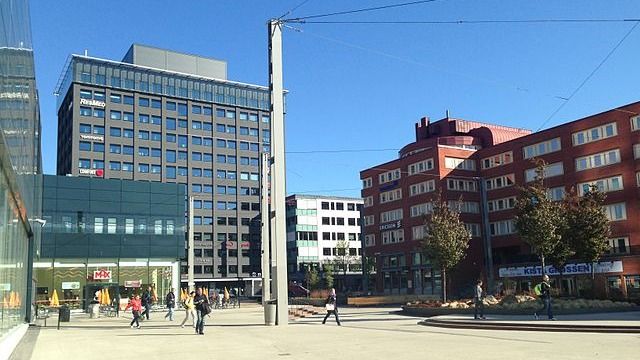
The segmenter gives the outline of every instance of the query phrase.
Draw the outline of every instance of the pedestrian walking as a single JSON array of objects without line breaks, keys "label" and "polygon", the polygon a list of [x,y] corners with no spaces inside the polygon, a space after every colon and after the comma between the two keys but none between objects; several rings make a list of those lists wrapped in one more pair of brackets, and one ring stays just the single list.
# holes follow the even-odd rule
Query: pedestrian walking
[{"label": "pedestrian walking", "polygon": [[134,296],[136,297],[132,297],[129,301],[125,309],[125,311],[131,308],[132,310],[133,319],[130,324],[130,328],[134,328],[134,323],[136,324],[136,328],[140,329],[139,319],[140,319],[142,307],[141,300],[138,294]]},{"label": "pedestrian walking", "polygon": [[112,300],[112,304],[111,304],[114,309],[116,317],[119,317],[120,303],[120,297],[119,293],[116,292],[116,293],[113,299]]},{"label": "pedestrian walking", "polygon": [[327,319],[331,314],[335,315],[336,321],[338,326],[342,326],[341,325],[338,312],[337,299],[336,292],[334,288],[332,288],[325,302],[325,306],[327,313],[324,318],[322,324],[325,324]]},{"label": "pedestrian walking", "polygon": [[167,294],[165,298],[165,302],[168,310],[167,314],[165,315],[165,319],[168,317],[170,321],[173,321],[174,310],[175,306],[175,298],[174,289],[172,288]]},{"label": "pedestrian walking", "polygon": [[196,292],[192,291],[183,302],[183,307],[185,310],[185,317],[181,324],[181,327],[184,328],[184,326],[187,320],[188,320],[190,316],[192,321],[192,326],[195,330],[196,326],[196,313],[195,309],[194,300],[195,293]]},{"label": "pedestrian walking", "polygon": [[150,319],[150,313],[152,302],[152,295],[151,293],[152,289],[150,285],[147,290],[143,293],[141,300],[141,303],[144,308],[143,316],[146,317],[146,321]]},{"label": "pedestrian walking", "polygon": [[[552,304],[550,290],[551,289],[549,275],[544,275],[542,279],[543,281],[534,288],[534,292],[539,295],[543,303],[543,306],[539,312],[542,314],[546,310],[547,315],[549,320],[556,320],[552,312]],[[539,319],[538,311],[534,315],[534,319]]]},{"label": "pedestrian walking", "polygon": [[483,304],[484,296],[484,292],[482,286],[483,282],[479,279],[476,284],[474,291],[474,319],[487,319],[484,315],[484,302]]},{"label": "pedestrian walking", "polygon": [[195,330],[196,334],[204,335],[204,328],[205,322],[204,318],[210,311],[207,297],[202,293],[202,288],[197,288],[195,296],[193,302],[195,306],[197,318],[196,328]]}]

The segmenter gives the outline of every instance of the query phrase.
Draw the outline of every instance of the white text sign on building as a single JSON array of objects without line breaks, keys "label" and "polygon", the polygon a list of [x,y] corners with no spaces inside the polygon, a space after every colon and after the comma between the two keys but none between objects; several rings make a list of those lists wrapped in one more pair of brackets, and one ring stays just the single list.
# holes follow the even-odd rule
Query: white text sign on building
[{"label": "white text sign on building", "polygon": [[[499,277],[517,277],[540,276],[542,275],[542,266],[523,266],[521,267],[515,267],[499,268]],[[623,266],[622,261],[613,261],[611,262],[600,262],[595,264],[594,271],[596,273],[619,273],[623,272]],[[579,263],[577,264],[567,264],[564,268],[563,275],[592,274],[592,264],[588,263]],[[557,269],[550,265],[545,267],[545,274],[552,276],[561,274]]]},{"label": "white text sign on building", "polygon": [[83,105],[91,106],[102,107],[102,108],[106,107],[106,103],[105,102],[91,99],[80,99],[80,104]]}]

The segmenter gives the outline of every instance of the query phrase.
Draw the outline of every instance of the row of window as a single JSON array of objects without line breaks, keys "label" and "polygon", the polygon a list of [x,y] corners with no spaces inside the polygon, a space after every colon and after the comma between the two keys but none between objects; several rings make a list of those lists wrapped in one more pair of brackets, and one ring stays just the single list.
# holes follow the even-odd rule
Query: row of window
[{"label": "row of window", "polygon": [[[346,249],[342,248],[323,248],[323,256],[342,256],[346,254]],[[362,249],[358,248],[349,248],[348,255],[352,256],[356,256],[362,255]]]},{"label": "row of window", "polygon": [[[341,202],[327,202],[323,201],[322,203],[321,201],[321,209],[324,210],[334,210],[343,211],[345,208],[345,203]],[[347,211],[359,211],[358,207],[360,207],[355,203],[347,203]]]},{"label": "row of window", "polygon": [[322,232],[322,240],[344,241],[346,240],[351,241],[360,241],[360,233],[352,233],[332,232]]},{"label": "row of window", "polygon": [[[322,225],[330,225],[343,226],[345,225],[345,218],[339,217],[322,217],[321,220]],[[346,218],[347,222],[346,223],[349,226],[354,226],[359,225],[359,219],[357,218]]]}]

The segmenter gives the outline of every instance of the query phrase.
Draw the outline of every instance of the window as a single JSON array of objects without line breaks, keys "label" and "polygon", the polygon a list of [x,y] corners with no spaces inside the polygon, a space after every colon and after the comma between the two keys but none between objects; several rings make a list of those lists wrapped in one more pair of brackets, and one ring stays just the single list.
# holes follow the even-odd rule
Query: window
[{"label": "window", "polygon": [[79,126],[79,129],[80,133],[89,134],[91,133],[92,129],[91,125],[89,124],[82,124],[82,122]]},{"label": "window", "polygon": [[106,146],[102,143],[93,143],[93,151],[96,152],[100,152],[104,153],[105,147]]},{"label": "window", "polygon": [[125,121],[129,122],[133,122],[134,118],[134,114],[133,113],[125,112],[123,114],[122,120]]},{"label": "window", "polygon": [[506,198],[503,198],[499,199],[491,200],[487,202],[489,212],[493,212],[505,210],[512,209],[515,207],[516,201],[516,197],[510,197]]},{"label": "window", "polygon": [[612,137],[617,135],[617,127],[615,122],[604,125],[573,133],[572,135],[573,145],[576,146]]},{"label": "window", "polygon": [[433,169],[434,164],[433,159],[430,158],[419,162],[413,163],[408,166],[408,174],[409,176],[427,171]]},{"label": "window", "polygon": [[390,244],[402,242],[404,241],[404,230],[402,229],[396,229],[398,230],[385,231],[381,233],[382,240],[382,244]]},{"label": "window", "polygon": [[513,162],[513,153],[510,151],[504,153],[498,154],[487,158],[483,158],[481,162],[483,169],[487,169],[503,165],[508,164]]},{"label": "window", "polygon": [[134,136],[134,131],[131,129],[123,129],[123,137],[126,138],[133,138]]},{"label": "window", "polygon": [[380,222],[383,223],[395,221],[400,220],[403,218],[403,211],[400,207],[400,209],[396,209],[380,213]]},{"label": "window", "polygon": [[151,135],[151,140],[154,141],[161,141],[162,139],[162,134],[159,132],[152,132]]},{"label": "window", "polygon": [[81,116],[91,116],[92,114],[92,109],[89,107],[85,107],[81,106],[79,110]]},{"label": "window", "polygon": [[104,229],[104,218],[100,217],[95,217],[94,220],[94,233],[98,234],[102,234]]},{"label": "window", "polygon": [[157,125],[161,125],[162,123],[162,118],[160,116],[152,115],[151,118],[151,124]]},{"label": "window", "polygon": [[466,201],[448,200],[448,207],[455,210],[460,213],[469,213],[476,214],[480,212],[480,203],[471,201]]},{"label": "window", "polygon": [[134,103],[134,98],[133,96],[125,95],[123,97],[123,103],[127,105],[133,105]]},{"label": "window", "polygon": [[122,98],[121,95],[115,94],[111,94],[110,97],[110,101],[113,103],[120,103],[122,102]]},{"label": "window", "polygon": [[201,114],[202,112],[202,107],[197,105],[192,105],[192,113],[195,114]]},{"label": "window", "polygon": [[561,187],[557,187],[548,189],[547,191],[547,195],[550,200],[554,201],[558,201],[563,199],[565,195],[565,189],[562,185]]},{"label": "window", "polygon": [[161,109],[161,100],[153,99],[151,99],[151,107],[155,109]]},{"label": "window", "polygon": [[401,177],[401,173],[400,169],[396,169],[391,171],[390,171],[380,174],[379,175],[379,184],[383,184],[389,182],[400,179]]},{"label": "window", "polygon": [[100,160],[93,160],[92,164],[92,168],[95,169],[104,169],[104,161]]},{"label": "window", "polygon": [[110,111],[110,119],[115,120],[122,120],[122,112],[118,111],[112,111],[114,110]]},{"label": "window", "polygon": [[608,253],[613,255],[616,254],[629,254],[631,249],[630,250],[629,238],[627,237],[619,237],[621,238],[608,239],[607,241],[610,247]]},{"label": "window", "polygon": [[420,240],[425,238],[428,232],[428,227],[425,225],[419,225],[421,226],[416,226],[412,227],[412,240]]},{"label": "window", "polygon": [[367,215],[363,217],[364,221],[364,226],[368,226],[376,224],[375,223],[375,219],[374,215]]},{"label": "window", "polygon": [[122,165],[122,171],[129,172],[133,172],[134,165],[132,164],[134,163],[127,162],[123,162]]},{"label": "window", "polygon": [[402,199],[402,189],[395,189],[393,190],[380,193],[380,203],[383,204],[385,203]]},{"label": "window", "polygon": [[468,170],[475,171],[476,167],[475,165],[475,161],[471,159],[456,158],[450,157],[445,157],[445,167],[449,169]]},{"label": "window", "polygon": [[176,143],[177,139],[176,141],[177,138],[175,134],[166,134],[166,141],[170,143]]},{"label": "window", "polygon": [[117,144],[110,144],[109,148],[109,152],[115,154],[120,154],[122,153],[122,149],[121,145]]},{"label": "window", "polygon": [[121,137],[122,133],[121,128],[118,128],[110,127],[110,135],[114,137]]},{"label": "window", "polygon": [[373,198],[372,196],[368,196],[363,199],[364,200],[363,207],[368,207],[373,206]]},{"label": "window", "polygon": [[146,131],[139,130],[138,133],[138,138],[144,140],[149,140],[149,133],[150,132]]},{"label": "window", "polygon": [[88,159],[79,159],[79,163],[78,167],[82,169],[89,169],[91,166],[91,161]]},{"label": "window", "polygon": [[410,211],[411,217],[416,217],[424,215],[429,214],[433,211],[433,206],[431,202],[427,202],[429,203],[424,203],[415,205],[410,208]]},{"label": "window", "polygon": [[365,247],[370,247],[375,246],[375,235],[373,234],[367,234],[369,235],[365,235]]},{"label": "window", "polygon": [[631,123],[631,127],[632,131],[635,131],[640,129],[640,115],[638,115],[631,118],[630,119]]},{"label": "window", "polygon": [[139,106],[144,107],[149,107],[150,103],[149,98],[140,97],[138,103]]},{"label": "window", "polygon": [[91,151],[91,142],[81,141],[79,143],[79,149],[82,151]]},{"label": "window", "polygon": [[94,125],[93,128],[93,134],[103,135],[105,134],[105,130],[104,126]]},{"label": "window", "polygon": [[497,177],[485,180],[485,182],[487,190],[491,190],[498,189],[511,186],[515,184],[514,177],[515,179],[514,174],[510,174],[506,175],[500,176]]},{"label": "window", "polygon": [[169,179],[176,179],[176,167],[174,166],[166,166],[165,170],[166,174],[166,177]]},{"label": "window", "polygon": [[165,121],[166,125],[166,129],[169,130],[176,130],[176,119],[174,118],[166,118]]},{"label": "window", "polygon": [[[543,175],[544,179],[548,178],[563,175],[564,171],[562,162],[556,162],[558,163],[548,164],[544,166]],[[525,181],[528,182],[534,181],[537,177],[537,168],[533,168],[525,170]]]},{"label": "window", "polygon": [[122,153],[125,155],[133,155],[134,151],[134,147],[132,146],[127,145],[123,145],[122,148]]},{"label": "window", "polygon": [[182,148],[187,148],[188,146],[188,137],[185,135],[178,135],[178,146]]},{"label": "window", "polygon": [[598,191],[606,193],[607,192],[622,190],[623,188],[623,184],[622,175],[612,177],[594,180],[589,182],[579,183],[577,187],[579,195],[582,196],[593,186],[597,187]]},{"label": "window", "polygon": [[167,101],[165,105],[166,110],[175,111],[176,109],[176,104],[175,102],[171,102]]},{"label": "window", "polygon": [[618,221],[627,219],[626,210],[626,203],[621,203],[606,205],[603,207],[607,216],[610,221]]},{"label": "window", "polygon": [[362,185],[363,189],[364,189],[372,187],[372,178],[370,177],[362,180]]},{"label": "window", "polygon": [[117,225],[117,219],[115,218],[111,218],[111,217],[107,219],[107,233],[111,234],[115,234],[116,233]]},{"label": "window", "polygon": [[523,148],[524,159],[527,159],[561,150],[561,146],[560,137],[546,141],[527,146]]},{"label": "window", "polygon": [[156,174],[160,174],[161,172],[161,165],[151,165],[151,173]]},{"label": "window", "polygon": [[435,180],[430,180],[419,183],[410,185],[409,188],[409,196],[413,196],[429,192],[435,191]]},{"label": "window", "polygon": [[150,154],[149,148],[147,147],[139,147],[138,150],[138,155],[143,156],[149,156]]},{"label": "window", "polygon": [[127,218],[126,220],[125,218],[125,234],[133,234],[134,232],[134,219]]},{"label": "window", "polygon": [[475,223],[464,223],[464,225],[467,229],[472,237],[478,237],[481,235],[480,230],[480,225]]},{"label": "window", "polygon": [[604,152],[595,154],[582,157],[575,158],[576,167],[576,171],[582,171],[588,169],[601,167],[621,162],[619,149],[614,149]]},{"label": "window", "polygon": [[447,186],[448,190],[460,191],[473,192],[478,192],[477,185],[477,181],[473,180],[451,179],[451,178],[447,180]]},{"label": "window", "polygon": [[508,220],[499,221],[490,223],[490,234],[493,236],[507,235],[512,234],[516,232],[515,224],[512,218]]}]

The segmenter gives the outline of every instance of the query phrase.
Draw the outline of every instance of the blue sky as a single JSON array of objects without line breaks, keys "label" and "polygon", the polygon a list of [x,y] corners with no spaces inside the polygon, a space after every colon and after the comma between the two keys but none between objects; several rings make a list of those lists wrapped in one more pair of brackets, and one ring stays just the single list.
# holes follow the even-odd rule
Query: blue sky
[{"label": "blue sky", "polygon": [[[378,25],[294,24],[284,32],[284,82],[288,90],[286,136],[288,193],[308,192],[359,197],[359,170],[396,158],[396,150],[345,153],[295,153],[322,150],[362,149],[397,149],[414,140],[414,124],[422,115],[439,120],[449,109],[451,116],[537,130],[562,102],[556,96],[568,97],[634,24],[627,23],[435,25]],[[55,173],[57,119],[53,91],[68,54],[88,51],[90,56],[120,60],[132,42],[227,60],[229,80],[267,85],[267,19],[280,16],[303,0],[264,1],[252,0],[182,1],[153,0],[124,1],[31,0],[32,27],[43,128],[44,173]],[[448,20],[605,18],[609,19],[640,18],[640,2],[611,0],[519,1],[442,0],[427,4],[367,13],[331,17],[322,20]],[[640,30],[639,26],[573,99],[544,126],[549,127],[631,102],[640,101]],[[328,0],[310,0],[289,16],[294,17],[396,3],[401,0],[350,1]]]}]

